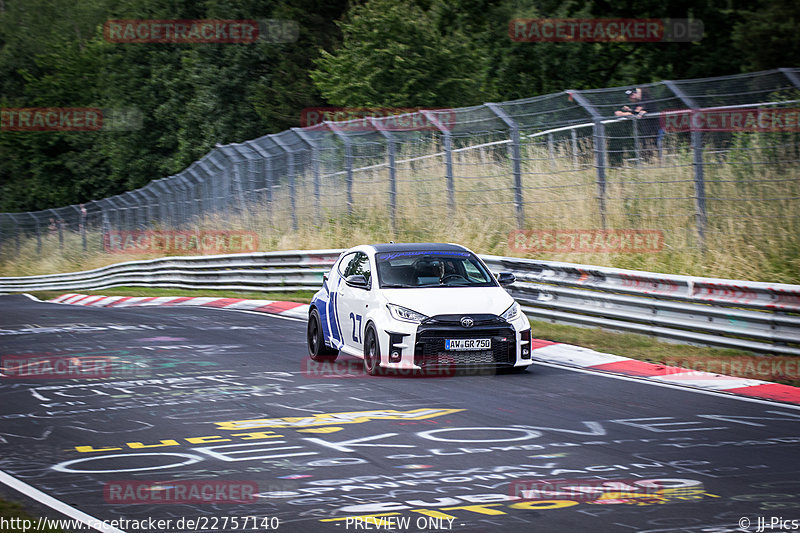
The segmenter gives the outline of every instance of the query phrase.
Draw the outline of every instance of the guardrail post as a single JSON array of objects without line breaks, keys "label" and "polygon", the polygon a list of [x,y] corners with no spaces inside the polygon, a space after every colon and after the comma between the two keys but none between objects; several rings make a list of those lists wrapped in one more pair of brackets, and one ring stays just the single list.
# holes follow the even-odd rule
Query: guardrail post
[{"label": "guardrail post", "polygon": [[[701,131],[691,128],[691,145],[693,153],[694,184],[695,188],[696,220],[696,225],[701,248],[705,251],[705,236],[707,224],[707,217],[703,154],[703,136]],[[664,80],[663,83],[691,110],[700,109],[692,98],[687,95],[676,83],[670,80]]]},{"label": "guardrail post", "polygon": [[268,137],[285,152],[287,157],[288,177],[289,185],[290,207],[291,220],[292,224],[292,229],[296,231],[298,230],[296,207],[295,172],[295,152],[273,134]]},{"label": "guardrail post", "polygon": [[521,167],[521,142],[519,126],[497,103],[485,103],[484,105],[502,120],[510,128],[511,145],[512,169],[514,185],[514,199],[518,228],[522,229],[524,225],[524,206]]},{"label": "guardrail post", "polygon": [[443,134],[445,157],[445,163],[446,181],[448,200],[448,205],[451,215],[455,212],[456,201],[455,200],[455,192],[454,177],[452,157],[452,135],[449,129],[442,124],[432,111],[424,110],[418,112],[422,114]]},{"label": "guardrail post", "polygon": [[321,195],[320,190],[321,184],[319,158],[319,149],[318,145],[310,135],[301,128],[290,128],[311,150],[311,156],[313,179],[313,185],[315,212],[315,223],[321,224]]},{"label": "guardrail post", "polygon": [[566,92],[593,117],[593,135],[595,158],[597,177],[598,201],[602,228],[606,229],[606,176],[607,160],[606,137],[605,126],[602,120],[602,116],[596,108],[584,97],[580,91],[575,91],[571,90]]}]

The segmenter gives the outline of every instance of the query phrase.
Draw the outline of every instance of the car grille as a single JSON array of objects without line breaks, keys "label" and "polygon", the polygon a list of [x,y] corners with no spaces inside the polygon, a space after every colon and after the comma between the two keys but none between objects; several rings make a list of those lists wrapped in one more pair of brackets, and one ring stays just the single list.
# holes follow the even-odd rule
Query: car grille
[{"label": "car grille", "polygon": [[[414,361],[417,366],[448,365],[462,366],[471,365],[513,365],[516,360],[515,331],[511,328],[477,328],[456,330],[452,329],[429,329],[421,326],[416,338]],[[451,351],[445,349],[445,339],[468,339],[470,338],[492,338],[492,350],[468,351]]]}]

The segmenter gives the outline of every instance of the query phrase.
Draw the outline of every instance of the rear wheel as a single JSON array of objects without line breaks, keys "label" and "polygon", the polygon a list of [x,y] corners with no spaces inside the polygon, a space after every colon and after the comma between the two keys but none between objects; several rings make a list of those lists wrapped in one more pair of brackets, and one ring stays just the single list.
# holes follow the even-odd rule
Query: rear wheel
[{"label": "rear wheel", "polygon": [[370,325],[367,330],[365,337],[364,350],[364,363],[366,372],[371,376],[379,375],[381,370],[380,361],[380,347],[374,327]]},{"label": "rear wheel", "polygon": [[309,355],[312,360],[317,362],[326,361],[335,361],[338,355],[338,350],[332,349],[325,345],[319,314],[316,308],[313,308],[309,317],[307,331],[307,340]]}]

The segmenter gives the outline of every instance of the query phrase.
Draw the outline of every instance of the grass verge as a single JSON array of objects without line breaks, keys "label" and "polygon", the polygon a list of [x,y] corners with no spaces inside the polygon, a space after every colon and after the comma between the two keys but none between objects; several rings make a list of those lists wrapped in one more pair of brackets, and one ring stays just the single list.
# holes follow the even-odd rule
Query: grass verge
[{"label": "grass verge", "polygon": [[[34,517],[25,510],[21,504],[16,502],[0,499],[0,516],[7,521],[15,519],[11,524],[16,523],[20,527],[10,527],[4,528],[0,531],[5,532],[14,533],[33,530],[39,519]],[[48,528],[44,528],[35,530],[47,533],[64,533],[62,529]],[[23,527],[24,524],[28,527]]]},{"label": "grass verge", "polygon": [[763,355],[741,350],[705,347],[667,342],[648,336],[630,333],[620,333],[594,328],[586,328],[531,320],[533,335],[536,338],[580,346],[600,352],[618,355],[652,363],[663,364],[701,371],[707,371],[739,377],[780,383],[793,386],[800,386],[797,358]]}]

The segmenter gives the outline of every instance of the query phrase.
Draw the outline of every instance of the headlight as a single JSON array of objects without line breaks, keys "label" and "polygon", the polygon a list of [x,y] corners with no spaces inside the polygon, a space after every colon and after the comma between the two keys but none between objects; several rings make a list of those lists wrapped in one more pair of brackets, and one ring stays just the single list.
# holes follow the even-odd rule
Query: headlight
[{"label": "headlight", "polygon": [[419,323],[429,317],[412,310],[392,304],[387,304],[387,308],[388,308],[392,317],[398,320],[415,323]]},{"label": "headlight", "polygon": [[520,312],[521,310],[519,305],[516,301],[500,316],[509,323],[513,321],[520,316]]}]

